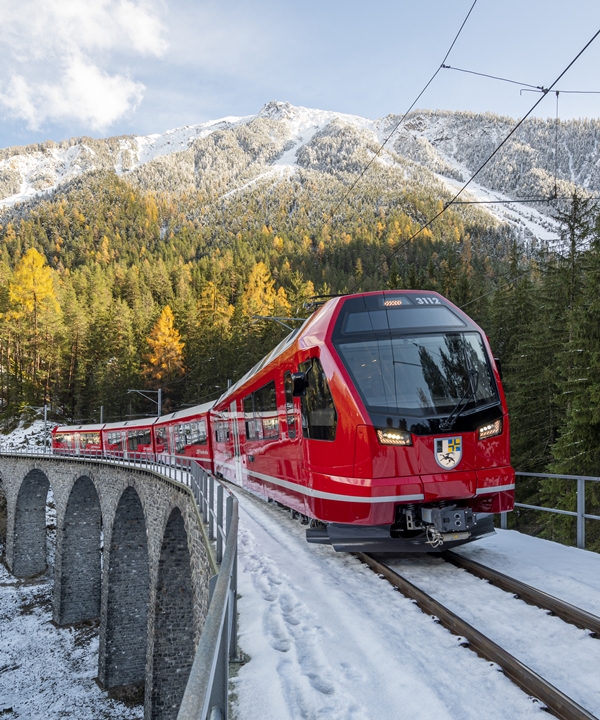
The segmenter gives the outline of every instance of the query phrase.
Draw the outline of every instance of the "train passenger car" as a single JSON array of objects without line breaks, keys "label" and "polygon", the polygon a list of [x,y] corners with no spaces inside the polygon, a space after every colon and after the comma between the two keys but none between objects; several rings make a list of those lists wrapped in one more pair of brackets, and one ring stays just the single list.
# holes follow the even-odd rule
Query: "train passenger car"
[{"label": "train passenger car", "polygon": [[108,423],[103,426],[101,431],[103,443],[103,447],[107,454],[122,456],[128,458],[135,458],[155,453],[153,439],[152,428],[159,418],[154,417],[120,422]]},{"label": "train passenger car", "polygon": [[102,455],[101,430],[104,426],[100,424],[97,425],[57,426],[52,431],[51,436],[53,452],[58,454],[75,455]]},{"label": "train passenger car", "polygon": [[199,462],[204,469],[212,472],[213,468],[212,459],[212,445],[209,412],[215,402],[210,402],[175,412],[160,418],[153,427],[155,452],[193,458]]},{"label": "train passenger car", "polygon": [[511,510],[514,504],[514,475],[509,456],[509,422],[499,372],[484,332],[463,312],[438,293],[425,291],[385,291],[338,297],[328,301],[219,399],[212,411],[215,473],[287,506],[309,518],[308,541],[332,544],[336,550],[393,551],[445,549],[493,532],[493,513]]}]

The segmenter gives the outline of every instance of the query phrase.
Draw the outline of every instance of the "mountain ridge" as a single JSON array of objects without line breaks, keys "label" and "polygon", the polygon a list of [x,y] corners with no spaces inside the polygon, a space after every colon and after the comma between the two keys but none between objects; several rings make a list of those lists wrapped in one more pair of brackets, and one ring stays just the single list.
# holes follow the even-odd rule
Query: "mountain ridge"
[{"label": "mountain ridge", "polygon": [[[303,170],[345,179],[355,178],[377,154],[376,167],[393,171],[388,180],[394,185],[421,168],[453,193],[469,178],[508,133],[516,121],[491,113],[431,110],[414,110],[397,129],[401,116],[391,115],[375,120],[337,112],[293,106],[289,102],[270,101],[255,115],[228,117],[145,136],[126,135],[103,139],[79,138],[0,150],[0,209],[48,195],[75,179],[97,170],[111,171],[146,190],[171,193],[200,192],[224,200],[261,182],[277,182]],[[469,188],[470,200],[504,200],[531,196],[549,198],[556,187],[560,196],[569,196],[576,190],[600,194],[600,121],[593,119],[563,122],[556,126],[553,120],[529,119]],[[540,203],[527,206],[485,207],[500,221],[519,226],[537,238],[556,237],[552,203]],[[387,140],[385,149],[378,154],[382,141]],[[558,128],[559,143],[553,142]]]}]

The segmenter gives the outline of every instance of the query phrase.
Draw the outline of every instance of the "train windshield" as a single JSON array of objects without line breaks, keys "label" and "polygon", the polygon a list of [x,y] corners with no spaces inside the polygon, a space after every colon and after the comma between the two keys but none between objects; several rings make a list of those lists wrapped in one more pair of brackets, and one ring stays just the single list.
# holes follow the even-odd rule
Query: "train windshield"
[{"label": "train windshield", "polygon": [[450,414],[460,401],[468,400],[463,410],[467,412],[498,402],[498,395],[481,337],[477,332],[451,332],[447,333],[379,338],[368,338],[336,343],[337,349],[369,411],[375,413],[396,414],[403,413],[410,416],[430,417]]}]

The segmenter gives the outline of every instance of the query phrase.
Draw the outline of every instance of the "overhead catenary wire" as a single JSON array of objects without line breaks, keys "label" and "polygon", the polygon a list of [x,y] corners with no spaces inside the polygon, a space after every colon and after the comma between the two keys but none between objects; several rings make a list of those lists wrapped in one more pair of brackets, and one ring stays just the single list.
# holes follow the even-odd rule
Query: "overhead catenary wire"
[{"label": "overhead catenary wire", "polygon": [[389,141],[401,125],[434,80],[443,67],[465,26],[478,0],[474,0],[439,67],[438,67],[403,115],[380,145],[376,152],[346,192],[340,199],[328,216],[332,221],[336,213],[341,206],[352,193],[354,189],[381,153]]},{"label": "overhead catenary wire", "polygon": [[[546,96],[557,84],[596,39],[600,34],[599,29],[549,86],[544,90],[542,95],[533,105],[530,109],[514,126],[501,142],[456,193],[440,210],[388,256],[385,260],[376,267],[374,272],[380,270],[384,264],[388,264],[402,249],[432,224],[454,204],[456,204],[459,197],[497,154],[517,131],[525,121],[534,111]],[[360,285],[355,282],[353,290],[363,284],[365,279],[371,277],[373,273],[361,277]]]}]

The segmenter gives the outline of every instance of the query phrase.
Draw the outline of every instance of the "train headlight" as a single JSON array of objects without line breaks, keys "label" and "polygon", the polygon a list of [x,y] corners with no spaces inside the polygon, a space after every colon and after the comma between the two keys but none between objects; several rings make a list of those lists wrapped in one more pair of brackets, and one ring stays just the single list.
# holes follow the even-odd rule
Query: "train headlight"
[{"label": "train headlight", "polygon": [[478,429],[478,439],[481,440],[493,437],[498,435],[502,433],[502,421],[503,420],[499,419],[493,422],[489,423],[482,426]]},{"label": "train headlight", "polygon": [[412,437],[410,433],[402,430],[385,429],[387,430],[376,429],[379,442],[385,445],[408,446],[412,446]]}]

